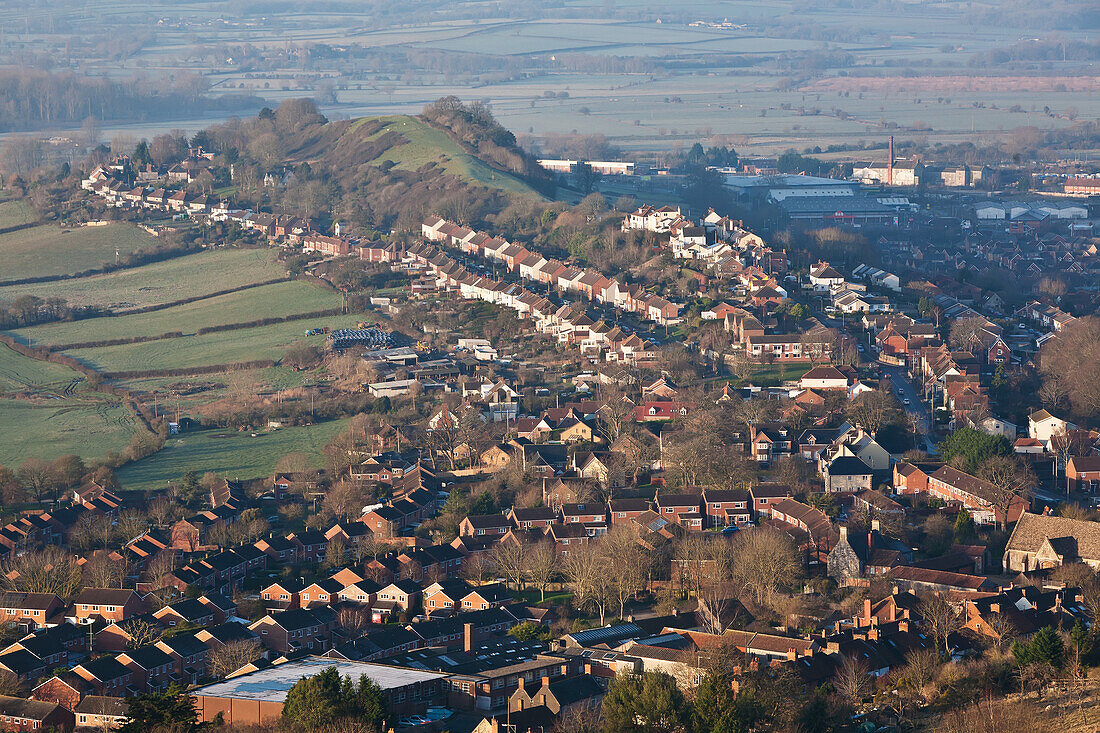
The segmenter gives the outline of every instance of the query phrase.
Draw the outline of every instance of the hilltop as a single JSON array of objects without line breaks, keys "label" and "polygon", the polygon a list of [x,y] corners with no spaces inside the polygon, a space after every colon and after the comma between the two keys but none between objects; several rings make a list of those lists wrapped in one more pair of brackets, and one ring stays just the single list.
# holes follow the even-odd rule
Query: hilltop
[{"label": "hilltop", "polygon": [[329,213],[352,225],[382,230],[415,226],[423,216],[442,206],[481,215],[500,211],[515,197],[541,198],[553,190],[552,180],[485,108],[445,99],[427,107],[422,115],[371,117],[340,121],[327,121],[308,100],[291,100],[248,120],[234,120],[211,127],[199,135],[235,165],[233,186],[224,191],[238,202],[261,209],[325,219]]}]

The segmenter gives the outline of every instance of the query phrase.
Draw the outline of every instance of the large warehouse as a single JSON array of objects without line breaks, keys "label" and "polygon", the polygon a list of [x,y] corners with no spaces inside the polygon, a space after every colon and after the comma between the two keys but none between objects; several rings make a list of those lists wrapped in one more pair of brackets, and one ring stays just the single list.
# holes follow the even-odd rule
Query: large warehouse
[{"label": "large warehouse", "polygon": [[190,693],[195,702],[201,721],[212,721],[219,713],[223,713],[225,722],[235,724],[254,724],[274,721],[280,718],[288,690],[303,677],[311,677],[330,667],[335,667],[341,676],[357,680],[363,675],[375,682],[386,695],[390,714],[400,716],[422,713],[430,706],[445,704],[446,692],[442,682],[448,675],[422,670],[314,656],[281,664],[197,688]]}]

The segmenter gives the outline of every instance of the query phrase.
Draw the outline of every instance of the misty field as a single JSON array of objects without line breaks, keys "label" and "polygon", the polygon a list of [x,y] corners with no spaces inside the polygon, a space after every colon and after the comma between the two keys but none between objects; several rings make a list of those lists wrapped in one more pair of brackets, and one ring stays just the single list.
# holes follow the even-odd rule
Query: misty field
[{"label": "misty field", "polygon": [[243,480],[261,478],[272,474],[278,461],[288,453],[303,453],[309,456],[318,468],[323,464],[321,449],[347,427],[348,420],[336,420],[310,426],[290,427],[257,433],[225,431],[214,429],[172,436],[161,451],[137,462],[123,467],[116,473],[124,491],[142,491],[166,488],[170,481],[179,481],[187,471],[194,470],[200,474],[211,471],[227,478]]},{"label": "misty field", "polygon": [[262,318],[282,317],[340,307],[340,295],[305,281],[288,281],[261,286],[147,313],[48,324],[17,330],[12,334],[32,345],[57,345],[135,337],[151,337],[174,331],[192,334],[205,327],[254,321]]},{"label": "misty field", "polygon": [[64,228],[54,225],[41,225],[0,234],[0,259],[4,264],[0,279],[4,280],[70,274],[96,268],[115,260],[116,251],[124,255],[132,253],[137,249],[154,249],[157,241],[145,232],[133,225],[121,223],[98,227]]},{"label": "misty field", "polygon": [[16,286],[0,287],[0,300],[13,300],[20,295],[29,294],[43,298],[61,297],[73,305],[95,305],[100,307],[125,309],[158,304],[200,296],[239,286],[275,279],[286,275],[285,266],[277,262],[275,251],[267,249],[219,249],[204,251],[137,267],[69,280]]}]

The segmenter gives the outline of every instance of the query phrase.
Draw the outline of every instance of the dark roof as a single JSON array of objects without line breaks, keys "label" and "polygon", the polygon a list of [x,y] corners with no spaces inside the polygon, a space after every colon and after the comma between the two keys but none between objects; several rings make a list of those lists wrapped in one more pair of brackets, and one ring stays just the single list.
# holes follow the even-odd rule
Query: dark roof
[{"label": "dark roof", "polygon": [[172,663],[172,658],[165,652],[152,645],[147,645],[135,649],[131,649],[124,652],[125,656],[144,669],[151,669]]},{"label": "dark roof", "polygon": [[827,470],[830,475],[845,476],[872,475],[873,471],[861,459],[851,456],[841,456],[834,459],[827,465]]},{"label": "dark roof", "polygon": [[578,676],[559,679],[548,684],[549,691],[562,707],[593,698],[600,697],[604,694],[604,690],[592,675],[587,674]]},{"label": "dark roof", "polygon": [[59,707],[59,704],[27,699],[0,695],[0,715],[42,721]]},{"label": "dark roof", "polygon": [[81,663],[79,666],[88,672],[95,678],[104,681],[116,679],[131,673],[130,671],[114,657],[101,657],[101,658]]},{"label": "dark roof", "polygon": [[130,589],[110,588],[85,588],[73,601],[77,604],[123,606],[135,596],[135,591]]},{"label": "dark roof", "polygon": [[75,708],[75,712],[79,714],[85,714],[120,717],[125,716],[128,712],[128,702],[125,698],[91,695],[84,698]]}]

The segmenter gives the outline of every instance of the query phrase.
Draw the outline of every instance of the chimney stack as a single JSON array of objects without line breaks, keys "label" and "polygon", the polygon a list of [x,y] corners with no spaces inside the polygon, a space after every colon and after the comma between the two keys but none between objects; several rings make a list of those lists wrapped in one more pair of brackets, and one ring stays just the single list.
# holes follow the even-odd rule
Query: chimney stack
[{"label": "chimney stack", "polygon": [[894,140],[893,135],[889,136],[888,157],[889,155],[888,164],[888,170],[887,181],[888,185],[893,185],[894,152]]},{"label": "chimney stack", "polygon": [[473,638],[474,634],[474,625],[471,623],[465,623],[463,627],[464,631],[464,651],[468,652],[472,651],[474,642]]}]

